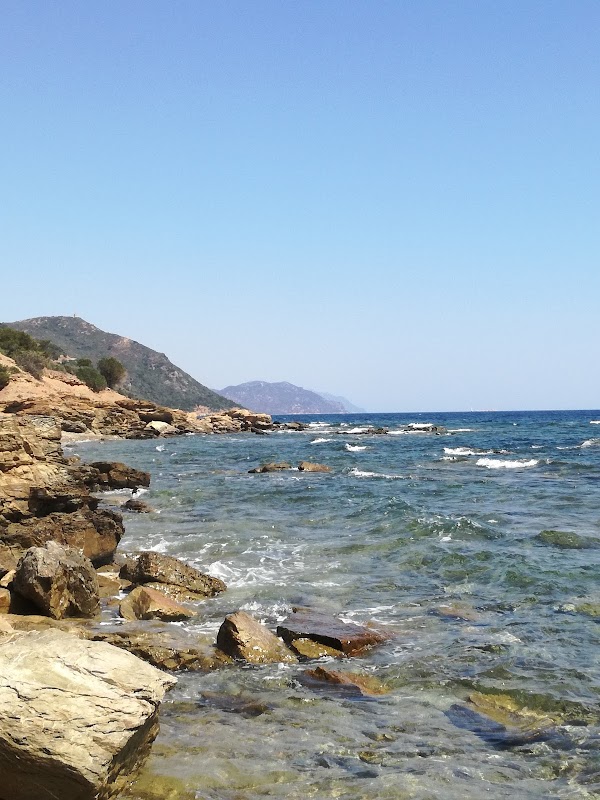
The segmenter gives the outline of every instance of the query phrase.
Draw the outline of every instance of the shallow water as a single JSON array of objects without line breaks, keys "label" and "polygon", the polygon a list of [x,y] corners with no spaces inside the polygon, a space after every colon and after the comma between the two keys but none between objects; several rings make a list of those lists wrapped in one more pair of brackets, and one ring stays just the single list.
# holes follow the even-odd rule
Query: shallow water
[{"label": "shallow water", "polygon": [[[161,733],[139,784],[139,796],[231,800],[314,797],[371,798],[590,798],[600,793],[600,742],[598,722],[599,651],[600,458],[599,411],[483,414],[372,415],[314,418],[307,432],[255,435],[190,436],[158,441],[86,443],[67,448],[86,460],[117,459],[152,472],[152,486],[143,496],[160,513],[128,516],[121,550],[154,549],[177,556],[225,580],[229,591],[205,603],[198,621],[185,627],[215,634],[225,614],[242,607],[272,627],[296,605],[319,607],[356,622],[376,621],[395,633],[386,645],[336,667],[375,675],[389,692],[371,700],[306,686],[299,679],[306,666],[231,667],[211,674],[184,674],[161,707]],[[473,690],[509,694],[528,707],[546,710],[558,720],[549,738],[528,742],[504,742],[464,714],[464,701]],[[332,466],[332,474],[285,472],[250,476],[247,469],[269,460],[313,460]],[[535,538],[545,529],[579,533],[587,547],[575,549]],[[401,425],[427,422],[447,426],[449,434],[400,433]],[[387,425],[397,436],[349,433],[363,425]],[[248,701],[257,704],[258,712],[246,713]]]}]

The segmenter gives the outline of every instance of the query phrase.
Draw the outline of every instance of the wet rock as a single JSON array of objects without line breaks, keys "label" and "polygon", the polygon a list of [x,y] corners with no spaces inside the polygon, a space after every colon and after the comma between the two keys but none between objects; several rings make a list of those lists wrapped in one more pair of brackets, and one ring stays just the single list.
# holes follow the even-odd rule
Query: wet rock
[{"label": "wet rock", "polygon": [[156,510],[148,504],[143,501],[131,498],[123,504],[122,508],[126,509],[126,510],[138,513],[152,513]]},{"label": "wet rock", "polygon": [[164,621],[181,621],[196,616],[194,612],[162,594],[146,586],[138,586],[129,593],[125,599],[120,602],[119,611],[121,617],[131,620],[139,620],[158,619]]},{"label": "wet rock", "polygon": [[573,532],[569,532],[554,530],[543,530],[534,538],[541,543],[550,545],[564,549],[587,549],[600,547],[600,541],[594,538],[580,535]]},{"label": "wet rock", "polygon": [[114,597],[120,593],[122,589],[131,585],[127,582],[119,578],[118,572],[110,573],[101,573],[97,571],[97,576],[100,598],[103,599]]},{"label": "wet rock", "polygon": [[287,662],[296,662],[296,658],[280,639],[250,615],[242,611],[238,611],[226,617],[218,632],[217,641],[218,648],[228,655],[235,659],[242,660],[252,664],[257,664]]},{"label": "wet rock", "polygon": [[291,642],[290,647],[297,655],[305,659],[316,659],[324,657],[332,657],[339,658],[344,656],[344,653],[338,650],[307,638],[296,638]]},{"label": "wet rock", "polygon": [[74,549],[65,547],[55,542],[49,542],[43,547],[34,547],[29,549],[18,563],[13,582],[13,587],[18,594],[34,603],[44,614],[59,619],[69,616],[79,616],[90,617],[97,613],[99,606],[99,589],[96,574],[91,561]]},{"label": "wet rock", "polygon": [[120,792],[131,779],[131,775],[144,759],[158,731],[158,708],[165,692],[176,680],[129,654],[104,643],[80,640],[63,632],[55,631],[16,633],[4,638],[0,650],[0,762],[2,766],[2,796],[15,800],[101,800]]},{"label": "wet rock", "polygon": [[192,591],[182,586],[171,584],[155,582],[149,582],[142,585],[153,589],[174,600],[179,603],[197,603],[206,600],[206,595],[201,593]]},{"label": "wet rock", "polygon": [[152,432],[158,436],[162,436],[177,435],[179,432],[177,428],[165,421],[155,420],[147,423],[144,430]]},{"label": "wet rock", "polygon": [[241,695],[234,695],[204,691],[198,704],[201,707],[215,708],[228,713],[234,713],[246,718],[251,718],[260,716],[269,710],[269,706],[264,703],[258,702],[253,698]]},{"label": "wet rock", "polygon": [[258,467],[253,468],[247,471],[251,474],[257,474],[268,473],[287,470],[291,469],[291,465],[286,462],[270,462],[261,465]]},{"label": "wet rock", "polygon": [[336,686],[344,691],[363,696],[377,696],[385,694],[390,691],[383,683],[373,676],[350,672],[342,672],[320,666],[314,669],[306,670],[302,676],[304,680],[313,681],[317,683],[323,683]]},{"label": "wet rock", "polygon": [[144,551],[135,558],[130,558],[121,569],[120,576],[125,579],[137,584],[143,584],[153,582],[172,584],[183,587],[205,597],[213,596],[225,590],[226,586],[220,579],[209,576],[173,557],[151,551]]},{"label": "wet rock", "polygon": [[351,656],[358,654],[384,642],[388,637],[379,631],[351,623],[345,623],[337,618],[315,611],[305,609],[295,612],[283,621],[277,628],[277,633],[289,646],[293,646],[296,639],[309,639],[334,649],[345,655]]},{"label": "wet rock", "polygon": [[447,604],[442,604],[431,609],[431,613],[443,619],[468,621],[476,623],[483,622],[484,616],[471,606],[465,603],[449,603]]},{"label": "wet rock", "polygon": [[298,465],[298,471],[317,472],[331,472],[331,467],[321,464],[305,461],[301,461]]},{"label": "wet rock", "polygon": [[137,489],[141,487],[148,487],[150,484],[150,474],[146,472],[132,468],[120,462],[94,462],[89,465],[97,470],[97,474],[95,484],[97,488],[118,489]]},{"label": "wet rock", "polygon": [[91,639],[98,641],[104,641],[129,652],[158,668],[169,671],[186,670],[208,672],[232,663],[230,658],[214,647],[211,639],[192,636],[179,628],[155,623],[145,623],[144,625],[121,627],[111,631],[97,630],[91,633]]}]

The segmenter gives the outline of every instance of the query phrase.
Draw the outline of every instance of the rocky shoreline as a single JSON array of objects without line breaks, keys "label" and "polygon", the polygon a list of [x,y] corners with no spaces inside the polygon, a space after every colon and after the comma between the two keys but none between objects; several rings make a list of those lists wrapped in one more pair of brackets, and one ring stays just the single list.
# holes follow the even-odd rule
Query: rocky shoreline
[{"label": "rocky shoreline", "polygon": [[[383,633],[298,609],[273,632],[241,610],[226,616],[215,641],[188,634],[171,623],[197,616],[208,598],[227,589],[224,583],[173,558],[151,551],[125,557],[116,552],[125,527],[118,511],[99,507],[103,490],[149,486],[150,475],[117,462],[81,463],[77,457],[66,458],[60,445],[65,434],[142,438],[189,433],[251,432],[260,434],[278,428],[268,416],[237,409],[186,422],[188,415],[137,401],[121,400],[108,404],[73,403],[53,410],[47,400],[32,399],[5,403],[0,418],[0,725],[0,764],[3,776],[1,800],[81,800],[113,797],[129,786],[158,732],[158,709],[166,691],[177,682],[172,673],[181,670],[211,670],[234,664],[294,663],[328,655],[343,659],[383,642]],[[346,684],[363,691],[356,679],[323,669],[311,679]],[[115,625],[99,624],[101,613],[114,619]],[[142,502],[133,501],[132,510],[147,511]]]}]

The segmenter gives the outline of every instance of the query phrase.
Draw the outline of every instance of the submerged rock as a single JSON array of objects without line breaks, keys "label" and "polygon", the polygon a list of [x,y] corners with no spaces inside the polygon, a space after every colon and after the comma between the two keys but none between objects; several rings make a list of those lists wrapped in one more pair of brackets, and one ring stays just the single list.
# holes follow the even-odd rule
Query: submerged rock
[{"label": "submerged rock", "polygon": [[58,630],[39,633],[16,633],[3,637],[0,650],[0,761],[2,768],[1,796],[16,800],[103,800],[121,791],[145,757],[158,731],[158,707],[166,690],[175,683],[175,679],[132,656],[105,643],[85,641]]},{"label": "submerged rock", "polygon": [[576,533],[554,530],[543,530],[534,538],[543,544],[552,545],[564,549],[583,549],[598,548],[600,545],[600,541],[594,538],[580,535]]},{"label": "submerged rock", "polygon": [[168,584],[172,584],[183,587],[199,595],[206,597],[211,597],[225,590],[227,586],[220,579],[207,575],[175,558],[152,551],[144,551],[134,558],[129,559],[121,569],[119,576],[136,584],[143,584],[153,582]]},{"label": "submerged rock", "polygon": [[96,574],[91,561],[73,548],[66,548],[55,542],[49,542],[43,547],[30,548],[18,563],[13,581],[13,587],[21,596],[33,602],[43,613],[56,619],[72,616],[92,617],[97,613],[99,606],[99,588]]},{"label": "submerged rock", "polygon": [[383,683],[373,676],[361,674],[353,672],[345,672],[333,670],[320,666],[314,669],[306,670],[303,674],[303,679],[317,683],[334,685],[344,691],[363,696],[377,696],[385,694],[390,691]]},{"label": "submerged rock", "polygon": [[298,471],[317,472],[331,472],[331,467],[321,464],[305,461],[301,461],[298,465]]},{"label": "submerged rock", "polygon": [[331,648],[347,656],[356,655],[384,642],[388,637],[379,631],[352,623],[345,623],[338,619],[317,611],[305,609],[295,612],[284,620],[277,628],[277,634],[292,648],[296,639],[309,639]]},{"label": "submerged rock", "polygon": [[260,474],[281,471],[287,470],[291,469],[291,465],[286,462],[270,462],[261,465],[258,467],[253,468],[247,471],[251,474]]},{"label": "submerged rock", "polygon": [[288,662],[296,662],[296,658],[283,642],[268,629],[246,612],[239,611],[227,616],[218,632],[217,641],[218,648],[231,657],[253,664]]}]

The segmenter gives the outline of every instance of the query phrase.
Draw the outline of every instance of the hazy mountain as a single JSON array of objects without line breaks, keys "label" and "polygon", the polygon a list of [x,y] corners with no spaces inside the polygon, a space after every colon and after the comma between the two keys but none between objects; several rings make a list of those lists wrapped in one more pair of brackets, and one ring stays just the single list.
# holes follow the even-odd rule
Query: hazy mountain
[{"label": "hazy mountain", "polygon": [[258,412],[273,414],[327,414],[344,413],[345,409],[341,403],[326,399],[321,395],[292,384],[288,382],[271,383],[262,381],[254,381],[232,386],[228,386],[218,391],[238,404]]},{"label": "hazy mountain", "polygon": [[150,400],[161,405],[190,411],[199,406],[205,406],[212,410],[231,409],[231,402],[200,383],[172,363],[167,357],[133,340],[104,331],[77,317],[56,316],[52,317],[41,317],[1,324],[27,333],[39,340],[47,339],[56,344],[68,356],[91,359],[94,364],[102,357],[111,356],[119,360],[126,367],[127,375],[119,387],[119,391],[138,398]]},{"label": "hazy mountain", "polygon": [[357,406],[353,404],[343,396],[338,396],[328,393],[319,391],[318,394],[325,399],[338,404],[343,407],[344,411],[347,413],[361,413],[366,412],[366,409]]}]

